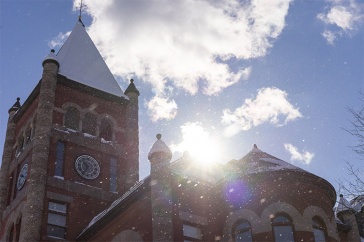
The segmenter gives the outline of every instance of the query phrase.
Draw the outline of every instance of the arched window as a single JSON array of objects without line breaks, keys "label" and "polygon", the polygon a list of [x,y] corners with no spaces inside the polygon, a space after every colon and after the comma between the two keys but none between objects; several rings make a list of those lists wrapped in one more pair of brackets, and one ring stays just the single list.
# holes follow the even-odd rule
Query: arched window
[{"label": "arched window", "polygon": [[80,116],[79,112],[77,108],[70,106],[72,107],[68,107],[65,114],[64,122],[64,126],[67,128],[75,130],[79,130],[79,124]]},{"label": "arched window", "polygon": [[96,135],[97,118],[96,115],[93,114],[89,112],[87,112],[84,116],[82,122],[82,131],[83,133],[87,133],[92,135]]},{"label": "arched window", "polygon": [[325,233],[326,235],[326,229],[324,224],[320,218],[314,217],[312,220],[312,224],[315,241],[316,242],[326,242],[326,238]]},{"label": "arched window", "polygon": [[110,121],[108,119],[104,118],[101,121],[99,128],[99,137],[102,138],[107,141],[111,141],[112,139],[112,125]]},{"label": "arched window", "polygon": [[276,242],[289,242],[294,241],[293,228],[291,219],[286,215],[281,214],[276,216],[272,219],[272,225],[275,241]]},{"label": "arched window", "polygon": [[249,222],[245,220],[239,220],[233,228],[233,241],[238,242],[252,242],[252,237],[251,226]]}]

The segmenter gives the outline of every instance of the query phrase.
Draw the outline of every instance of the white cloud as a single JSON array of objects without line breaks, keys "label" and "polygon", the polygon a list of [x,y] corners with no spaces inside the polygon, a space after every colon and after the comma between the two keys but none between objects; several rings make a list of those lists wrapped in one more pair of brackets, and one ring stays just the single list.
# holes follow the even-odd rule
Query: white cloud
[{"label": "white cloud", "polygon": [[68,37],[70,35],[71,31],[69,31],[65,33],[59,33],[58,36],[48,42],[48,46],[51,48],[54,48],[62,46],[64,42]]},{"label": "white cloud", "polygon": [[326,28],[332,28],[332,30],[325,30],[322,35],[326,39],[328,43],[332,45],[339,35],[349,35],[356,31],[357,28],[363,23],[363,19],[364,5],[356,2],[356,0],[344,1],[338,0],[332,1],[334,0],[330,1],[330,6],[327,11],[324,12],[317,15],[317,18],[324,22],[326,24]]},{"label": "white cloud", "polygon": [[161,94],[154,96],[149,102],[145,103],[149,110],[149,115],[151,118],[151,120],[155,122],[159,120],[164,119],[169,120],[174,118],[177,114],[177,105],[173,99],[172,100],[168,97],[162,96],[162,94]]},{"label": "white cloud", "polygon": [[302,162],[307,165],[310,164],[315,154],[307,151],[299,152],[297,148],[291,144],[287,143],[285,143],[284,146],[287,151],[291,154],[290,160],[293,161],[298,161]]},{"label": "white cloud", "polygon": [[296,119],[302,117],[302,115],[297,108],[296,108],[288,101],[286,92],[274,87],[270,87],[266,88],[258,89],[258,93],[255,99],[245,99],[244,103],[234,111],[227,109],[223,110],[222,123],[227,126],[224,133],[228,136],[234,135],[243,130],[248,130],[263,123],[268,122],[274,125],[279,126],[286,124],[288,122]]},{"label": "white cloud", "polygon": [[329,31],[330,30],[325,30],[322,34],[323,37],[327,40],[328,44],[333,45],[337,37],[336,36],[335,32]]},{"label": "white cloud", "polygon": [[[251,71],[251,67],[246,67],[238,71],[230,69],[229,62],[232,58],[239,60],[264,56],[271,47],[273,42],[280,34],[285,25],[285,20],[291,0],[254,0],[250,1],[228,0],[181,0],[177,1],[163,0],[136,1],[132,0],[116,1],[108,0],[104,1],[94,0],[87,0],[83,11],[91,16],[93,20],[88,31],[113,73],[124,78],[134,76],[152,85],[156,95],[164,92],[165,82],[191,94],[195,94],[200,91],[207,95],[216,95],[228,87],[242,80],[248,79]],[[74,0],[75,10],[79,5],[81,0]]]}]

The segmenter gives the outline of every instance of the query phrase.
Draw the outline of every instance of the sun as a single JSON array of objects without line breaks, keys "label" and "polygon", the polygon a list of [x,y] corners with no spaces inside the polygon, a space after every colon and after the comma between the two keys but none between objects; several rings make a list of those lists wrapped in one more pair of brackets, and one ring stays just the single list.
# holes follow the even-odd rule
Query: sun
[{"label": "sun", "polygon": [[183,140],[180,144],[171,146],[174,152],[183,152],[187,151],[194,161],[204,166],[209,165],[216,164],[217,162],[221,162],[221,146],[216,138],[214,138],[200,123],[197,122],[193,123],[187,123],[181,126]]}]

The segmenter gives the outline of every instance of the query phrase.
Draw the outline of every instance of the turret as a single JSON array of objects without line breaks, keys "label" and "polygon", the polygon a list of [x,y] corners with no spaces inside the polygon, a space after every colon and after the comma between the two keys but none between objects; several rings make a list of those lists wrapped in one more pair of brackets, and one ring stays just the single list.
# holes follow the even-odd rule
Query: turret
[{"label": "turret", "polygon": [[336,210],[337,217],[345,224],[350,226],[351,228],[347,236],[347,241],[360,241],[358,226],[356,220],[355,214],[355,210],[351,207],[350,203],[344,198],[342,194],[340,194],[340,198],[337,209]]},{"label": "turret", "polygon": [[56,86],[59,63],[53,49],[50,53],[43,61],[43,72],[40,87],[37,110],[38,114],[36,120],[37,126],[35,127],[35,131],[29,176],[28,191],[27,198],[24,211],[23,220],[21,228],[23,232],[20,237],[20,241],[33,242],[42,240],[40,236],[41,231],[43,211],[44,207],[44,198],[46,189],[48,160],[52,126],[52,121]]},{"label": "turret", "polygon": [[169,167],[169,163],[172,157],[172,153],[166,144],[161,139],[161,135],[158,133],[157,138],[158,140],[154,143],[148,155],[148,158],[151,163],[151,196],[152,218],[153,241],[173,241],[173,204],[171,190],[171,176]]},{"label": "turret", "polygon": [[129,85],[124,93],[129,99],[126,109],[126,128],[125,126],[126,134],[126,145],[125,150],[127,159],[127,171],[128,177],[125,178],[126,180],[121,179],[122,184],[121,185],[128,189],[136,183],[139,179],[139,136],[138,113],[138,98],[140,94],[135,85],[132,78]]},{"label": "turret", "polygon": [[2,221],[2,215],[6,205],[7,195],[9,183],[8,174],[10,166],[12,156],[12,152],[15,141],[15,123],[13,122],[13,118],[16,113],[21,107],[20,98],[17,98],[17,100],[8,111],[9,116],[7,125],[6,134],[2,159],[0,174],[0,217]]}]

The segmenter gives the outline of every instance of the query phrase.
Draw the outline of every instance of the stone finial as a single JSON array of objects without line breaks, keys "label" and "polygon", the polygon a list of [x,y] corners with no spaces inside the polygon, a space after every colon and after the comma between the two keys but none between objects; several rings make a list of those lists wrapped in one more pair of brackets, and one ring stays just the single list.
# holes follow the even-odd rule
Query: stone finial
[{"label": "stone finial", "polygon": [[259,150],[256,144],[255,145],[254,143],[253,148],[251,152],[262,152],[260,149]]},{"label": "stone finial", "polygon": [[158,159],[168,160],[169,161],[172,157],[172,153],[167,145],[161,139],[162,135],[161,134],[157,134],[156,136],[157,140],[153,145],[148,154],[148,159],[151,161],[153,158],[158,157]]},{"label": "stone finial", "polygon": [[21,105],[20,103],[20,99],[18,96],[17,100],[8,111],[8,113],[12,112],[13,111],[18,111],[16,110],[20,109]]},{"label": "stone finial", "polygon": [[51,49],[50,53],[46,56],[42,63],[42,67],[43,66],[47,63],[51,62],[56,64],[58,67],[59,69],[59,63],[57,59],[57,56],[55,54],[55,50],[53,49]]},{"label": "stone finial", "polygon": [[134,83],[134,80],[132,79],[131,78],[129,86],[127,88],[124,93],[125,94],[127,95],[129,93],[136,93],[139,97],[140,93],[136,87]]}]

